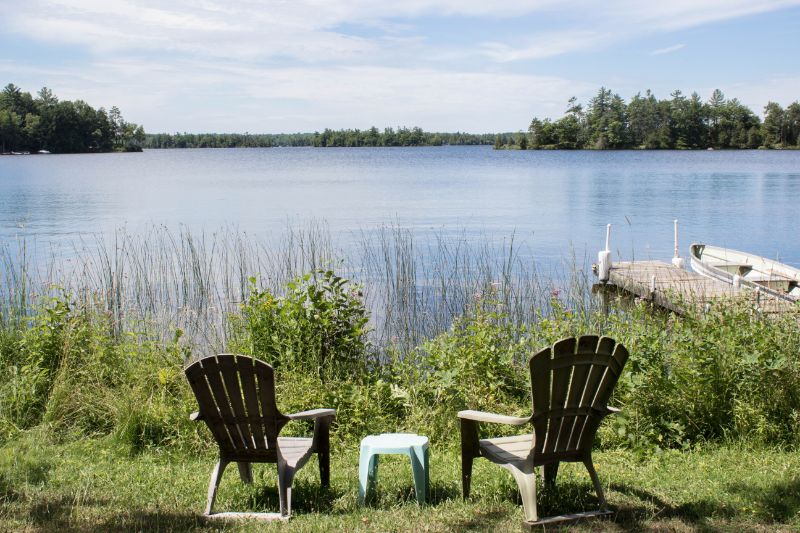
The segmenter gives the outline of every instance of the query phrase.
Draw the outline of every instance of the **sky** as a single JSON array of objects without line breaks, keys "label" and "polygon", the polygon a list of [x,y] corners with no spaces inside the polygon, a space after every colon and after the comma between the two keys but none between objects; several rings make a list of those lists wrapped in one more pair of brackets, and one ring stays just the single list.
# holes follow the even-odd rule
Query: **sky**
[{"label": "sky", "polygon": [[306,132],[324,129],[417,126],[429,131],[501,132],[525,130],[533,117],[561,117],[572,95],[584,103],[603,85],[627,99],[649,88],[661,99],[676,89],[708,98],[715,87],[760,113],[769,100],[786,105],[800,98],[800,61],[796,58],[800,27],[800,0],[603,0],[503,0],[392,0],[0,0],[0,84],[13,83],[32,94],[47,85],[60,99],[82,99],[95,107],[118,106],[127,120],[144,125],[147,132]]}]

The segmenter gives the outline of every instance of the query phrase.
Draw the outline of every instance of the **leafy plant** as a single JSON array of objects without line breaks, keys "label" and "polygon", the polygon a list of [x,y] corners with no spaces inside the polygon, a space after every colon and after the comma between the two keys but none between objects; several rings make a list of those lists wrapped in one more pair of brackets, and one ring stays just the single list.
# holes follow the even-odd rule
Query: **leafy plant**
[{"label": "leafy plant", "polygon": [[506,315],[495,306],[479,302],[464,316],[456,320],[450,330],[424,343],[419,349],[415,358],[402,361],[403,374],[410,383],[406,385],[411,389],[417,421],[425,425],[427,431],[438,437],[447,439],[456,433],[456,412],[465,408],[507,413],[530,407],[530,390],[525,369],[530,351],[530,345],[522,330],[511,323]]},{"label": "leafy plant", "polygon": [[249,336],[250,352],[277,367],[284,367],[294,371],[303,370],[315,373],[323,380],[362,375],[366,369],[368,344],[366,339],[368,316],[362,300],[361,288],[329,270],[317,269],[287,283],[286,295],[277,297],[268,290],[258,290],[255,278],[250,278],[251,285],[250,296],[242,311],[243,322]]}]

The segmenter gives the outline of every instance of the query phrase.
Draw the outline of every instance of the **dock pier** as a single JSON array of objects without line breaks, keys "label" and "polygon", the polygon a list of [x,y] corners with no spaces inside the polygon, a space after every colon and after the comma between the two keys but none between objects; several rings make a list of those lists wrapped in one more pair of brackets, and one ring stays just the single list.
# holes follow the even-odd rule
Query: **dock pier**
[{"label": "dock pier", "polygon": [[[701,310],[718,300],[737,297],[748,297],[758,311],[765,313],[782,313],[798,309],[797,304],[771,295],[764,292],[743,287],[735,288],[730,284],[703,276],[672,264],[659,261],[633,261],[631,262],[615,262],[610,267],[607,281],[599,281],[593,289],[607,297],[610,291],[616,291],[651,302],[655,306],[680,314],[685,314],[688,305]],[[596,276],[599,271],[595,268]]]}]

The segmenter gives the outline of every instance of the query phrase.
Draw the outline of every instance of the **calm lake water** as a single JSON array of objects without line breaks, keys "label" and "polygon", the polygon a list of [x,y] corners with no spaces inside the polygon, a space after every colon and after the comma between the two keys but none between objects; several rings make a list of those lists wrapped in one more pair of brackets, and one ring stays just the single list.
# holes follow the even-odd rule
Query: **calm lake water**
[{"label": "calm lake water", "polygon": [[749,251],[800,266],[799,214],[800,188],[800,151],[737,151],[693,152],[495,151],[488,147],[439,147],[425,148],[308,149],[304,148],[175,150],[152,150],[137,154],[68,155],[0,157],[0,243],[13,247],[22,237],[41,246],[59,246],[98,234],[109,234],[122,227],[129,232],[144,231],[153,224],[209,232],[228,226],[259,237],[279,234],[287,225],[326,221],[335,240],[346,250],[361,231],[372,231],[388,223],[412,229],[419,234],[457,235],[498,240],[514,235],[527,254],[547,265],[572,254],[594,256],[603,243],[606,223],[613,223],[612,247],[616,258],[669,259],[672,255],[672,219],[680,220],[681,253],[685,256],[692,240]]}]

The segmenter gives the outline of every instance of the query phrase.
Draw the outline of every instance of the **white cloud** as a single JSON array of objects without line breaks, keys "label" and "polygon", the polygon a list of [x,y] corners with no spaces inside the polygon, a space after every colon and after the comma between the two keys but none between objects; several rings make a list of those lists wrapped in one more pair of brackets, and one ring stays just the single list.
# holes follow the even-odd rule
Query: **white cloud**
[{"label": "white cloud", "polygon": [[569,27],[537,35],[524,42],[495,41],[480,45],[479,52],[498,62],[543,58],[598,46],[608,41],[612,32],[617,40],[654,31],[666,31],[800,4],[800,0],[678,0],[654,3],[635,0],[616,0],[599,4],[582,0],[559,2],[555,0],[487,2],[480,0],[409,0],[402,2],[376,2],[372,0],[303,0],[285,1],[245,0],[234,2],[223,0],[173,0],[167,3],[153,0],[29,0],[5,12],[3,25],[10,31],[44,40],[85,45],[97,53],[126,50],[169,50],[232,57],[270,57],[278,55],[309,61],[357,59],[391,49],[391,43],[383,43],[381,38],[366,39],[346,35],[335,30],[340,24],[361,24],[381,28],[389,35],[391,29],[413,31],[413,26],[395,21],[429,16],[444,17],[450,16],[503,18],[516,17],[558,8],[563,13],[582,13]]},{"label": "white cloud", "polygon": [[[495,4],[481,0],[407,0],[403,2],[378,2],[371,0],[85,0],[27,0],[2,13],[0,32],[51,43],[76,45],[88,51],[89,57],[55,69],[42,69],[0,57],[0,74],[27,89],[48,85],[62,98],[82,98],[95,105],[119,105],[129,120],[144,123],[148,130],[280,131],[393,124],[418,125],[430,129],[515,130],[531,116],[560,116],[568,96],[584,97],[612,79],[572,81],[563,77],[535,75],[536,60],[585,51],[595,51],[617,42],[800,4],[800,0],[675,0],[655,3],[636,0],[610,0],[601,4],[587,0],[509,0]],[[534,14],[537,23],[527,36],[520,30],[469,41],[469,32],[453,44],[436,38],[436,28],[424,27],[423,21],[479,26],[485,20],[504,21]],[[681,49],[682,43],[650,52],[657,56]],[[544,31],[552,13],[559,23]],[[342,27],[364,29],[359,32],[343,32]]]},{"label": "white cloud", "polygon": [[777,10],[783,8],[800,5],[800,0],[676,0],[652,2],[643,2],[639,0],[615,0],[617,1],[604,3],[603,7],[609,19],[636,24],[648,29],[666,31],[679,29]]},{"label": "white cloud", "polygon": [[[566,11],[580,11],[583,16],[573,27],[539,34],[525,42],[512,44],[501,42],[484,43],[480,48],[481,53],[498,62],[540,59],[577,51],[590,50],[605,46],[612,42],[645,36],[654,32],[669,32],[681,29],[800,5],[800,0],[673,0],[667,2],[642,2],[638,0],[618,0],[599,3],[588,3],[574,0],[560,5]],[[657,50],[651,53],[657,55],[676,51],[685,46],[681,44]]]},{"label": "white cloud", "polygon": [[660,55],[672,53],[684,48],[686,44],[678,44],[654,50],[649,55]]},{"label": "white cloud", "polygon": [[[562,113],[569,95],[586,96],[596,88],[594,84],[576,82],[552,76],[444,71],[427,68],[395,68],[364,66],[340,67],[303,66],[267,69],[238,64],[186,62],[177,64],[156,62],[117,61],[95,64],[80,72],[65,68],[50,73],[57,95],[65,99],[82,98],[97,106],[120,105],[127,120],[145,124],[148,131],[236,131],[267,132],[320,130],[326,127],[419,126],[429,130],[466,131],[508,131],[525,127],[531,116],[556,116]],[[12,64],[0,62],[0,74],[11,71],[23,72]],[[30,76],[41,74],[34,69]]]},{"label": "white cloud", "polygon": [[606,34],[594,31],[577,31],[551,32],[540,34],[520,47],[513,47],[506,44],[497,42],[483,43],[480,48],[483,54],[498,62],[506,62],[529,59],[540,59],[559,55],[570,52],[598,46],[609,39]]}]

